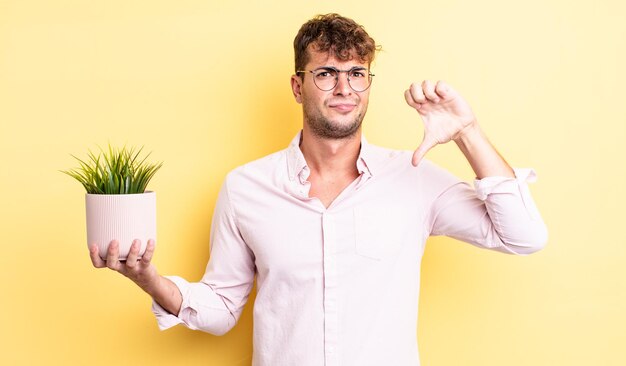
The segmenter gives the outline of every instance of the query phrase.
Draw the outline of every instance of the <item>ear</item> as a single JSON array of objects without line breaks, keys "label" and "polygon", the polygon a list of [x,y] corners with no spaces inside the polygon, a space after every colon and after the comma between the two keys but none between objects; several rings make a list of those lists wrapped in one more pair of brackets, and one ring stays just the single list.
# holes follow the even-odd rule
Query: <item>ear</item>
[{"label": "ear", "polygon": [[295,75],[295,74],[291,76],[291,81],[290,79],[293,94],[295,98],[297,103],[301,104],[302,103],[301,90],[303,80],[297,75]]}]

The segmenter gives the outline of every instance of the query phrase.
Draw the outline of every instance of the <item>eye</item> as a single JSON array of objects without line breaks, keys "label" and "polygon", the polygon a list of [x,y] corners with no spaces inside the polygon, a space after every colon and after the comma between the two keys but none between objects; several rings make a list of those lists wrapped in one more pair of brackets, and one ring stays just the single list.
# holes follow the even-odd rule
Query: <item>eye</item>
[{"label": "eye", "polygon": [[357,78],[362,78],[366,77],[366,75],[365,70],[361,69],[357,69],[359,70],[352,70],[350,73],[350,77]]},{"label": "eye", "polygon": [[316,73],[316,77],[322,79],[328,79],[335,78],[336,76],[336,71],[331,69],[321,69]]}]

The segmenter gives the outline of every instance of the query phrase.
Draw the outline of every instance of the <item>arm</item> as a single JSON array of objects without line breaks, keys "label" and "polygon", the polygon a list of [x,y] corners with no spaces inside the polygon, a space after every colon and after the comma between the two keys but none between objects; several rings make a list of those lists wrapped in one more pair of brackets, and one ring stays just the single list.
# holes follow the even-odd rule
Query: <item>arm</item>
[{"label": "arm", "polygon": [[448,172],[428,162],[423,162],[429,182],[437,182],[437,187],[433,187],[434,196],[428,212],[427,226],[431,235],[444,235],[484,248],[509,254],[526,255],[542,249],[547,241],[547,230],[530,194],[527,184],[535,178],[532,169],[514,169],[515,178],[490,177],[474,181],[475,189]]},{"label": "arm", "polygon": [[182,298],[182,303],[178,305],[180,310],[173,313],[167,308],[155,297],[152,308],[158,322],[160,329],[166,329],[178,324],[183,324],[189,328],[202,330],[215,335],[222,335],[229,331],[237,322],[246,303],[253,285],[256,270],[254,262],[254,254],[248,246],[240,233],[237,215],[231,201],[229,189],[229,174],[219,193],[212,220],[210,235],[210,258],[204,275],[199,282],[189,282],[182,278],[175,276],[169,276],[164,279],[174,284]]},{"label": "arm", "polygon": [[514,171],[488,140],[477,123],[473,123],[465,129],[461,135],[454,140],[457,145],[467,159],[476,175],[477,179],[481,179],[487,177],[515,177]]},{"label": "arm", "polygon": [[498,153],[482,132],[471,109],[465,100],[451,87],[440,80],[435,86],[425,80],[421,85],[413,84],[405,93],[406,102],[418,111],[423,120],[425,129],[424,139],[413,155],[413,165],[417,166],[427,151],[439,144],[454,141],[465,156],[476,174],[476,190],[472,190],[468,185],[449,175],[446,185],[442,187],[432,206],[431,219],[431,234],[436,235],[447,235],[480,246],[512,254],[528,254],[543,248],[547,239],[547,231],[534,204],[526,183],[531,172],[514,171]]},{"label": "arm", "polygon": [[139,242],[134,242],[126,262],[118,261],[118,244],[114,240],[109,247],[106,260],[101,259],[96,245],[89,248],[93,265],[98,268],[109,268],[127,276],[154,299],[152,309],[162,330],[182,323],[191,329],[199,329],[215,335],[222,335],[229,331],[237,322],[250,293],[255,275],[254,256],[241,236],[236,221],[234,210],[231,204],[226,182],[220,191],[214,212],[210,236],[211,256],[205,274],[200,282],[189,282],[179,277],[173,276],[164,277],[159,275],[151,261],[154,251],[154,243],[150,240],[142,258],[138,260]]}]

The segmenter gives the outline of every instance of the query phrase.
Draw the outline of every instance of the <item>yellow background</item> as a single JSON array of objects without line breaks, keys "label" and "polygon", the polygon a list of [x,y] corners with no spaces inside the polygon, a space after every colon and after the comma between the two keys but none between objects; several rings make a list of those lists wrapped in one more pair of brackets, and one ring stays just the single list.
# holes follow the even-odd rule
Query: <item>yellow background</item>
[{"label": "yellow background", "polygon": [[[540,180],[530,187],[550,231],[547,249],[526,258],[483,251],[447,238],[431,239],[425,256],[418,333],[423,365],[626,365],[626,243],[623,223],[626,139],[626,75],[626,8],[621,1],[456,1],[356,2],[168,1],[14,0],[0,2],[0,183],[1,201],[0,306],[0,365],[249,365],[251,358],[251,300],[236,328],[221,338],[179,327],[163,332],[158,331],[148,297],[120,275],[91,267],[85,242],[84,197],[81,185],[57,171],[76,166],[69,154],[83,155],[98,145],[145,145],[155,161],[165,162],[149,187],[158,193],[158,248],[154,261],[161,273],[199,280],[208,259],[209,224],[218,190],[226,173],[237,166],[285,147],[301,126],[301,111],[290,93],[289,78],[293,70],[292,40],[301,24],[317,13],[337,12],[358,20],[383,47],[374,66],[375,79],[363,131],[372,144],[413,150],[421,139],[422,127],[417,113],[404,104],[403,92],[412,81],[444,79],[460,91],[470,103],[488,136],[513,167],[535,167]],[[474,175],[456,146],[445,145],[431,151],[427,157],[469,181]]]}]

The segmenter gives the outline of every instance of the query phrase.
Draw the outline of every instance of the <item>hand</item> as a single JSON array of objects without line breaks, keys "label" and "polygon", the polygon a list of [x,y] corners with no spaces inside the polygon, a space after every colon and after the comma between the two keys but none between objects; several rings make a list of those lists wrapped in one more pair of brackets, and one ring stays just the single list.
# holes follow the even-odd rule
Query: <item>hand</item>
[{"label": "hand", "polygon": [[90,245],[90,256],[94,267],[99,268],[107,267],[122,274],[130,279],[146,291],[157,284],[160,278],[155,267],[150,263],[155,249],[155,244],[153,240],[149,240],[145,251],[141,259],[138,258],[141,245],[140,240],[134,240],[125,262],[119,261],[119,244],[117,240],[113,240],[108,247],[106,261],[100,257],[98,245],[94,244]]},{"label": "hand", "polygon": [[425,130],[423,140],[413,155],[412,164],[416,167],[427,152],[435,146],[460,138],[464,132],[477,125],[475,117],[469,105],[458,92],[442,81],[438,81],[436,85],[425,79],[421,85],[414,83],[405,92],[405,99],[410,106],[416,109],[422,118]]}]

